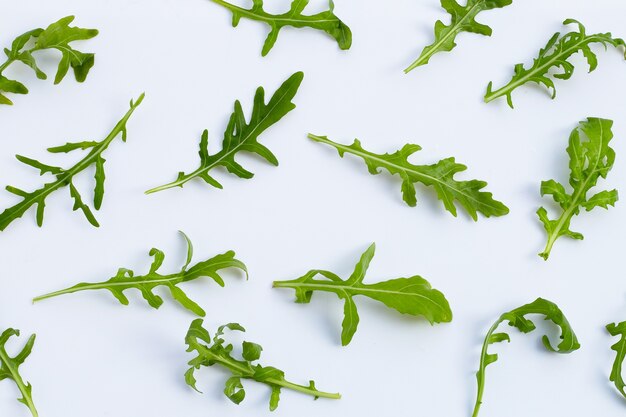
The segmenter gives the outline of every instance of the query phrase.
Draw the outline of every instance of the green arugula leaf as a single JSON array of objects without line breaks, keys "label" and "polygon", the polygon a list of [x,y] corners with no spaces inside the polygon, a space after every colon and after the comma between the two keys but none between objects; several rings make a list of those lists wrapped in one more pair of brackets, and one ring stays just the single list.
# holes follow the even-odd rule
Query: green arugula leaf
[{"label": "green arugula leaf", "polygon": [[532,320],[528,319],[526,316],[535,314],[545,316],[545,320],[551,321],[560,328],[561,333],[560,338],[560,343],[554,348],[547,335],[542,336],[543,345],[548,351],[563,354],[570,353],[580,348],[577,338],[571,326],[557,305],[550,301],[540,298],[533,302],[513,310],[502,315],[489,330],[484,341],[481,353],[479,370],[476,375],[478,387],[477,397],[473,414],[473,417],[477,417],[481,406],[484,389],[486,367],[498,360],[498,355],[488,353],[488,349],[490,345],[505,341],[510,343],[510,337],[507,333],[503,332],[496,333],[500,324],[507,321],[509,325],[516,328],[521,332],[525,334],[534,331],[536,327]]},{"label": "green arugula leaf", "polygon": [[[431,324],[452,321],[452,313],[448,302],[442,293],[432,288],[428,281],[419,276],[413,276],[409,278],[399,278],[373,284],[364,284],[363,281],[370,263],[375,253],[375,244],[372,244],[362,255],[352,274],[347,280],[343,280],[334,273],[323,270],[312,270],[303,276],[292,281],[275,281],[273,285],[277,288],[289,288],[295,290],[297,303],[309,303],[314,291],[323,291],[335,293],[339,298],[345,300],[341,339],[344,346],[348,345],[356,332],[359,320],[356,304],[353,300],[354,296],[364,296],[374,299],[403,314],[425,317]],[[318,275],[323,276],[324,280],[314,279]]]},{"label": "green arugula leaf", "polygon": [[7,379],[14,381],[23,397],[17,400],[27,406],[33,417],[37,417],[38,413],[34,404],[32,396],[32,387],[30,383],[25,383],[19,373],[19,368],[25,361],[31,353],[34,345],[36,336],[32,334],[19,354],[13,358],[10,357],[5,348],[6,344],[10,338],[14,336],[19,337],[21,331],[13,329],[6,329],[0,336],[0,381]]},{"label": "green arugula leaf", "polygon": [[296,107],[292,101],[304,77],[303,72],[297,72],[284,82],[271,98],[269,103],[265,104],[265,92],[261,86],[257,90],[254,99],[253,111],[249,123],[246,122],[241,104],[237,99],[224,136],[222,150],[212,156],[208,152],[208,131],[204,130],[200,143],[200,167],[191,173],[179,172],[176,181],[148,190],[146,194],[153,193],[176,187],[181,187],[189,181],[195,178],[200,178],[214,187],[221,189],[222,185],[209,175],[209,171],[215,167],[222,166],[229,172],[241,178],[250,179],[255,175],[248,171],[235,161],[235,155],[239,152],[243,151],[257,154],[273,165],[277,167],[278,161],[274,154],[266,147],[258,142],[259,136],[266,130],[281,119],[288,113]]},{"label": "green arugula leaf", "polygon": [[455,39],[458,34],[462,32],[469,32],[487,36],[491,36],[492,30],[489,26],[479,23],[474,19],[482,11],[505,7],[512,4],[512,0],[467,0],[466,5],[462,6],[454,0],[441,0],[441,5],[451,16],[451,22],[448,27],[439,19],[434,26],[435,40],[432,44],[424,48],[419,58],[412,63],[404,72],[407,73],[419,66],[427,64],[432,56],[439,52],[447,52],[452,50],[456,45]]},{"label": "green arugula leaf", "polygon": [[310,0],[293,0],[290,10],[284,14],[274,15],[266,12],[263,8],[263,0],[253,0],[253,5],[249,10],[221,0],[212,0],[213,2],[222,6],[231,11],[233,16],[232,23],[233,27],[236,27],[242,17],[262,22],[270,26],[271,30],[264,44],[262,52],[262,56],[266,56],[275,44],[280,31],[283,27],[290,26],[297,28],[302,28],[307,27],[323,31],[335,39],[342,50],[348,50],[352,43],[352,34],[350,28],[334,14],[334,4],[332,0],[329,1],[329,10],[313,15],[304,15],[303,12]]},{"label": "green arugula leaf", "polygon": [[622,396],[626,399],[626,384],[623,378],[622,373],[623,364],[626,357],[626,322],[622,322],[618,324],[613,323],[606,326],[607,331],[609,332],[611,336],[619,336],[620,340],[611,347],[616,353],[615,359],[610,376],[610,381],[614,383],[615,386]]},{"label": "green arugula leaf", "polygon": [[94,206],[96,210],[100,209],[104,192],[104,161],[102,154],[116,137],[121,134],[122,140],[126,142],[127,123],[132,114],[145,98],[143,93],[136,102],[131,100],[130,109],[116,125],[106,138],[99,142],[69,143],[65,145],[47,149],[52,153],[65,153],[80,149],[90,149],[89,153],[72,167],[68,169],[47,165],[35,160],[20,155],[16,156],[19,161],[40,171],[41,175],[48,173],[56,175],[56,181],[45,184],[40,188],[30,193],[12,186],[7,186],[6,190],[22,198],[22,201],[0,213],[0,231],[4,230],[15,220],[22,217],[32,206],[37,206],[37,224],[41,227],[43,223],[45,200],[52,192],[69,185],[70,195],[75,203],[73,209],[75,211],[80,209],[91,224],[96,227],[100,227],[90,208],[83,201],[73,182],[75,176],[90,166],[95,164],[96,168],[95,178],[96,182],[94,201]]},{"label": "green arugula leaf", "polygon": [[121,304],[128,305],[129,301],[123,292],[129,289],[136,289],[140,291],[143,297],[151,307],[158,309],[163,303],[163,299],[154,293],[155,287],[164,286],[168,288],[173,298],[185,308],[197,315],[203,317],[207,314],[200,306],[189,298],[177,285],[203,277],[210,277],[223,288],[225,284],[218,272],[224,269],[231,268],[237,268],[243,271],[248,276],[247,268],[243,263],[235,258],[235,254],[232,250],[204,261],[200,262],[189,268],[193,255],[193,247],[188,237],[181,232],[187,244],[187,260],[179,272],[165,275],[158,272],[166,256],[160,249],[152,248],[149,253],[154,259],[147,275],[135,276],[134,271],[124,268],[120,268],[115,276],[107,281],[98,283],[82,283],[66,289],[54,292],[34,298],[33,302],[39,301],[61,295],[83,291],[104,289],[110,291]]},{"label": "green arugula leaf", "polygon": [[533,64],[529,69],[525,69],[523,64],[517,64],[514,68],[514,75],[508,84],[496,90],[492,89],[493,82],[489,83],[484,100],[488,103],[502,96],[506,96],[508,105],[513,109],[512,93],[515,89],[527,83],[531,82],[544,86],[552,91],[551,98],[556,98],[556,90],[554,82],[549,76],[554,69],[562,69],[561,73],[552,74],[554,78],[565,80],[570,79],[574,71],[574,65],[567,60],[576,52],[582,52],[589,65],[589,72],[595,71],[598,63],[596,54],[591,50],[590,45],[596,43],[602,44],[605,48],[609,45],[616,47],[626,47],[624,40],[620,38],[613,38],[611,33],[586,35],[584,26],[579,22],[573,19],[564,20],[564,25],[577,24],[579,31],[572,31],[562,35],[558,32],[550,39],[545,47],[539,51],[538,57],[534,59]]},{"label": "green arugula leaf", "polygon": [[611,129],[613,122],[609,120],[597,118],[589,118],[581,123],[571,133],[567,150],[570,160],[569,166],[571,171],[569,183],[573,190],[571,194],[567,194],[563,185],[553,180],[543,181],[541,185],[541,196],[551,195],[563,211],[557,220],[549,220],[546,208],[542,207],[537,210],[537,214],[543,225],[549,237],[544,251],[539,254],[544,260],[548,259],[554,244],[559,237],[566,236],[575,239],[582,240],[584,235],[570,230],[570,224],[572,217],[580,213],[581,208],[590,211],[597,207],[608,209],[609,205],[614,206],[618,199],[618,190],[604,191],[600,192],[591,197],[586,194],[596,185],[600,177],[605,178],[614,165],[615,153],[613,149],[608,146],[613,136]]},{"label": "green arugula leaf", "polygon": [[54,83],[59,84],[64,78],[71,67],[78,82],[84,82],[95,61],[95,55],[91,53],[84,53],[72,48],[71,42],[90,39],[98,35],[98,29],[85,29],[68,26],[74,21],[74,16],[67,16],[52,24],[45,29],[38,28],[27,32],[21,35],[14,40],[10,49],[6,48],[4,50],[7,59],[0,67],[0,104],[13,105],[12,101],[2,93],[27,94],[28,90],[22,83],[7,78],[2,75],[3,71],[15,62],[20,62],[34,70],[39,79],[46,79],[47,76],[38,66],[34,53],[41,50],[54,49],[61,52],[62,56],[59,63]]},{"label": "green arugula leaf", "polygon": [[271,389],[270,410],[274,411],[277,407],[279,402],[281,389],[286,388],[318,398],[341,399],[340,394],[328,393],[317,390],[314,381],[310,381],[308,385],[299,385],[286,380],[284,372],[274,367],[268,367],[252,363],[260,359],[262,346],[244,341],[243,346],[242,360],[232,356],[233,344],[227,344],[223,338],[225,330],[246,332],[240,324],[232,323],[221,326],[213,338],[203,326],[203,319],[196,319],[191,324],[185,340],[188,347],[187,352],[196,352],[197,356],[188,363],[191,367],[185,374],[186,383],[197,391],[195,372],[203,366],[210,367],[214,365],[219,365],[234,375],[226,381],[224,393],[233,403],[239,404],[245,399],[245,390],[241,381],[246,379],[255,381],[265,384]]},{"label": "green arugula leaf", "polygon": [[443,203],[446,210],[456,217],[457,213],[455,202],[459,203],[473,219],[477,221],[477,212],[481,213],[487,217],[508,215],[509,209],[502,203],[492,198],[492,193],[480,191],[488,184],[483,181],[474,180],[468,181],[458,181],[454,179],[455,174],[467,170],[466,166],[455,162],[454,158],[444,159],[433,165],[413,165],[407,159],[422,148],[418,145],[408,144],[398,151],[391,154],[376,154],[365,150],[357,138],[352,145],[346,145],[334,142],[326,137],[309,134],[308,137],[314,141],[326,144],[336,148],[341,158],[347,153],[363,158],[370,174],[375,175],[379,174],[381,168],[386,169],[390,174],[400,176],[402,180],[401,188],[403,199],[409,206],[414,207],[417,202],[414,184],[419,182],[425,185],[434,187],[438,197]]}]

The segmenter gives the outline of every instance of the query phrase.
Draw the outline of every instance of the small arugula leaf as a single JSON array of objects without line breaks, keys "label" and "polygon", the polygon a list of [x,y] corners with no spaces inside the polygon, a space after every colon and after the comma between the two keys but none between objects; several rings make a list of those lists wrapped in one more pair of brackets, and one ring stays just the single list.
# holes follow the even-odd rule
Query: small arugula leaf
[{"label": "small arugula leaf", "polygon": [[219,273],[222,269],[235,268],[242,270],[247,275],[247,268],[242,262],[235,258],[235,254],[232,250],[204,261],[200,262],[191,267],[187,268],[193,255],[193,248],[189,239],[185,234],[181,232],[187,244],[187,260],[180,272],[169,274],[162,274],[158,272],[164,260],[165,256],[161,250],[154,248],[150,250],[149,255],[154,258],[148,274],[136,277],[132,270],[120,268],[115,276],[107,281],[98,283],[82,283],[66,289],[54,292],[34,298],[33,302],[39,301],[65,294],[91,290],[108,290],[122,305],[128,305],[129,301],[123,292],[129,289],[136,289],[140,291],[143,297],[151,307],[158,309],[163,303],[163,299],[154,293],[155,287],[164,286],[168,288],[173,298],[188,310],[199,316],[203,317],[207,314],[200,306],[189,298],[177,285],[203,277],[210,277],[223,288],[224,282]]},{"label": "small arugula leaf", "polygon": [[572,217],[580,213],[581,208],[590,211],[597,207],[608,209],[608,206],[614,206],[618,199],[618,190],[602,191],[589,198],[588,193],[597,183],[600,177],[606,179],[608,172],[612,169],[615,158],[615,152],[608,144],[614,136],[611,129],[613,124],[611,120],[596,118],[589,118],[585,121],[580,122],[578,127],[573,130],[570,136],[567,151],[570,158],[570,174],[569,183],[572,189],[572,193],[568,195],[563,185],[553,180],[543,181],[541,187],[541,196],[550,195],[559,205],[563,211],[557,220],[550,220],[547,211],[544,207],[539,208],[537,213],[548,235],[548,240],[544,251],[539,254],[544,260],[548,259],[554,244],[559,237],[566,236],[575,239],[582,240],[584,235],[570,230],[570,224]]},{"label": "small arugula leaf", "polygon": [[482,11],[505,7],[512,4],[512,0],[467,0],[466,5],[462,6],[454,0],[441,0],[441,5],[451,16],[451,23],[447,26],[439,19],[435,24],[434,30],[435,36],[435,41],[430,45],[424,48],[419,58],[412,63],[404,72],[407,73],[419,66],[427,64],[432,56],[439,52],[447,52],[452,50],[456,45],[455,39],[458,34],[462,32],[469,32],[487,36],[491,36],[492,30],[489,26],[479,23],[474,19]]},{"label": "small arugula leaf", "polygon": [[273,15],[266,12],[263,8],[263,0],[253,0],[253,5],[249,10],[221,0],[211,0],[214,2],[226,8],[231,11],[233,16],[232,23],[233,27],[236,27],[242,17],[253,20],[263,22],[270,26],[271,30],[264,44],[262,52],[262,56],[266,56],[275,44],[280,31],[283,27],[290,26],[297,28],[302,28],[307,27],[323,31],[335,39],[342,50],[348,50],[352,43],[352,34],[350,28],[334,14],[334,4],[332,0],[329,1],[329,10],[312,15],[304,15],[303,13],[310,0],[293,0],[289,11],[279,15]]},{"label": "small arugula leaf", "polygon": [[442,202],[446,210],[456,217],[457,213],[455,202],[461,205],[472,218],[477,221],[477,213],[481,213],[486,217],[507,215],[509,210],[505,205],[492,197],[492,193],[481,191],[488,183],[479,180],[463,181],[458,181],[453,178],[457,173],[465,171],[467,167],[456,162],[453,157],[441,160],[434,165],[414,165],[408,161],[409,157],[422,148],[418,145],[408,144],[395,153],[377,154],[365,150],[357,138],[352,145],[346,145],[335,142],[326,137],[309,134],[309,138],[317,142],[324,143],[337,149],[338,153],[342,157],[347,153],[360,157],[365,161],[370,174],[375,175],[379,174],[381,168],[387,170],[390,174],[400,176],[402,183],[401,189],[404,201],[413,208],[417,202],[414,184],[419,182],[425,185],[434,187],[438,197]]},{"label": "small arugula leaf", "polygon": [[62,56],[59,63],[54,83],[59,85],[71,67],[78,82],[84,82],[95,61],[94,53],[84,53],[72,48],[71,42],[90,39],[98,35],[98,30],[73,27],[68,26],[74,21],[74,16],[67,16],[50,25],[45,29],[37,29],[29,31],[18,37],[13,41],[11,49],[5,48],[4,52],[8,59],[0,67],[0,104],[13,105],[11,100],[1,93],[27,94],[28,90],[24,85],[17,81],[9,79],[2,75],[3,71],[15,62],[20,62],[34,70],[38,79],[46,79],[47,75],[38,67],[34,53],[38,51],[53,49],[61,52]]},{"label": "small arugula leaf", "polygon": [[14,381],[18,388],[22,396],[17,400],[27,406],[33,417],[37,417],[38,413],[35,407],[32,396],[32,388],[31,384],[24,381],[19,373],[19,368],[25,361],[31,353],[34,345],[36,336],[32,334],[19,354],[13,358],[10,357],[5,348],[6,344],[10,338],[14,336],[19,337],[21,331],[13,329],[6,329],[0,336],[0,381],[7,379]]},{"label": "small arugula leaf", "polygon": [[213,155],[208,154],[208,130],[204,131],[201,138],[199,154],[200,158],[200,167],[191,173],[180,172],[176,180],[168,184],[145,191],[149,194],[176,187],[181,187],[189,181],[198,177],[214,187],[221,189],[222,185],[209,175],[209,171],[215,167],[222,166],[229,172],[241,178],[248,179],[252,178],[254,174],[246,170],[235,161],[235,155],[241,151],[255,153],[276,167],[279,163],[274,154],[266,147],[258,142],[258,138],[262,133],[296,107],[292,101],[304,77],[303,72],[297,72],[287,79],[274,94],[266,105],[264,88],[260,87],[256,91],[250,123],[246,122],[241,103],[237,100],[225,132],[221,151]]},{"label": "small arugula leaf", "polygon": [[81,210],[87,219],[93,226],[98,227],[98,223],[90,208],[83,201],[78,190],[73,183],[74,177],[92,165],[96,165],[94,204],[96,211],[101,207],[104,191],[104,161],[102,154],[116,137],[121,134],[123,142],[126,138],[127,122],[131,116],[144,99],[144,93],[136,100],[130,102],[130,109],[116,125],[106,138],[99,142],[92,142],[70,143],[59,147],[49,148],[48,151],[52,153],[68,152],[80,149],[90,149],[89,153],[72,167],[67,169],[48,165],[20,155],[16,156],[19,161],[40,171],[41,175],[47,172],[56,176],[56,181],[47,183],[35,191],[27,192],[12,186],[7,186],[6,190],[23,198],[22,201],[0,213],[0,231],[4,230],[15,220],[22,217],[32,206],[37,206],[37,225],[42,226],[46,198],[55,191],[64,187],[69,186],[70,195],[74,202],[73,211]]},{"label": "small arugula leaf", "polygon": [[616,352],[616,356],[612,368],[610,376],[610,381],[613,382],[616,388],[622,396],[626,398],[626,383],[623,378],[622,373],[623,364],[626,357],[626,322],[622,322],[618,324],[613,323],[606,326],[607,331],[609,332],[611,336],[619,336],[620,340],[614,344],[611,348]]},{"label": "small arugula leaf", "polygon": [[188,346],[187,352],[194,352],[198,355],[187,363],[192,367],[185,374],[185,382],[197,391],[196,384],[195,372],[203,366],[209,367],[219,365],[233,374],[225,383],[224,393],[234,404],[239,404],[245,399],[245,390],[241,380],[253,380],[265,384],[271,389],[270,404],[270,410],[274,411],[279,403],[281,388],[285,388],[318,398],[341,399],[340,394],[328,393],[317,390],[313,381],[307,386],[293,383],[286,380],[284,372],[276,368],[252,363],[260,359],[262,349],[260,345],[247,342],[243,342],[243,354],[241,359],[233,358],[233,344],[227,344],[223,337],[225,330],[245,332],[244,328],[235,322],[219,327],[213,339],[203,325],[203,319],[196,319],[191,324],[185,339]]},{"label": "small arugula leaf", "polygon": [[[339,298],[345,300],[341,339],[344,346],[348,345],[352,339],[358,327],[359,317],[353,297],[358,295],[372,298],[401,313],[416,316],[421,316],[428,320],[431,324],[452,321],[452,313],[448,302],[442,293],[433,289],[427,281],[419,276],[413,276],[409,278],[399,278],[373,284],[364,284],[363,281],[370,263],[375,253],[375,244],[372,244],[362,255],[352,274],[347,280],[343,280],[332,272],[321,270],[312,270],[303,276],[292,281],[277,281],[272,285],[276,288],[289,288],[295,290],[297,303],[310,303],[313,291],[323,291],[335,293]],[[314,278],[319,275],[323,276],[323,280]]]},{"label": "small arugula leaf", "polygon": [[498,360],[498,355],[487,353],[490,345],[510,340],[509,334],[502,332],[496,333],[500,324],[507,321],[510,326],[516,328],[524,334],[534,331],[536,327],[532,320],[528,319],[527,315],[544,315],[545,319],[551,321],[561,329],[560,342],[555,348],[546,334],[542,338],[542,342],[547,351],[564,354],[570,353],[580,348],[577,338],[571,326],[558,306],[552,302],[544,299],[539,298],[533,302],[520,307],[504,314],[495,322],[486,335],[482,348],[479,369],[476,375],[478,387],[476,403],[474,408],[473,417],[477,417],[482,403],[485,381],[485,375],[486,367]]},{"label": "small arugula leaf", "polygon": [[493,82],[489,83],[484,99],[487,103],[506,95],[508,105],[513,109],[512,94],[515,89],[527,83],[531,82],[544,86],[551,91],[552,100],[556,97],[556,90],[554,82],[549,76],[554,69],[562,69],[561,73],[552,74],[554,78],[565,80],[570,79],[574,71],[574,65],[567,60],[576,52],[582,52],[589,65],[589,73],[597,68],[597,57],[590,47],[591,44],[598,43],[606,47],[611,45],[617,48],[626,46],[624,40],[620,38],[613,38],[611,33],[602,33],[587,35],[584,26],[579,22],[573,19],[564,20],[564,25],[573,24],[578,25],[579,32],[572,31],[562,35],[558,32],[550,39],[545,47],[539,51],[538,57],[534,59],[532,66],[527,70],[522,63],[518,64],[514,67],[514,75],[508,84],[496,90],[492,89]]}]

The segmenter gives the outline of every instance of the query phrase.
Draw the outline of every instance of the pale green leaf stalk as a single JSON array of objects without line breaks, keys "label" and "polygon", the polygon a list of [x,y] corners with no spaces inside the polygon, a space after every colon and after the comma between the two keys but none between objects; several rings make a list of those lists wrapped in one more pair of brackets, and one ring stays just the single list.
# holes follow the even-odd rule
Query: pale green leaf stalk
[{"label": "pale green leaf stalk", "polygon": [[18,401],[28,407],[33,417],[38,417],[38,413],[33,401],[31,384],[24,381],[19,372],[19,368],[25,361],[31,353],[35,342],[36,335],[31,335],[19,354],[12,359],[6,351],[6,344],[10,338],[14,336],[19,337],[21,331],[13,329],[6,329],[0,336],[0,381],[7,379],[13,381],[21,393],[21,397]]},{"label": "pale green leaf stalk", "polygon": [[187,245],[187,257],[185,263],[179,272],[170,274],[161,274],[158,270],[162,265],[166,255],[160,250],[153,247],[148,254],[154,258],[148,273],[144,275],[135,275],[133,271],[125,268],[120,268],[115,276],[107,281],[98,283],[82,283],[66,289],[54,292],[34,298],[33,302],[36,302],[62,295],[84,291],[101,290],[108,290],[122,305],[128,305],[129,301],[123,292],[129,289],[136,289],[140,291],[143,297],[151,307],[158,309],[163,303],[163,299],[154,293],[155,288],[161,286],[168,288],[173,298],[188,310],[199,316],[203,317],[207,314],[199,305],[188,297],[177,285],[204,277],[211,277],[219,286],[224,287],[225,283],[219,272],[228,268],[236,268],[241,270],[248,276],[247,268],[242,262],[236,259],[234,251],[229,251],[189,267],[193,256],[193,247],[188,237],[181,232]]},{"label": "pale green leaf stalk", "polygon": [[525,316],[532,315],[541,315],[559,327],[561,332],[560,341],[557,347],[553,347],[547,335],[542,336],[542,342],[547,351],[564,354],[571,353],[581,347],[571,326],[558,306],[552,302],[544,299],[539,298],[533,302],[503,314],[493,325],[489,330],[485,338],[481,352],[479,369],[476,375],[478,388],[474,410],[472,416],[477,417],[481,408],[485,382],[485,373],[487,366],[498,360],[498,354],[487,353],[489,346],[503,341],[510,342],[510,336],[505,332],[496,332],[502,322],[508,322],[509,326],[514,327],[524,334],[532,332],[536,329],[536,325]]},{"label": "pale green leaf stalk", "polygon": [[19,36],[13,41],[11,49],[5,48],[4,52],[7,57],[6,61],[0,65],[0,104],[13,105],[12,101],[2,93],[28,94],[28,88],[18,81],[9,79],[3,75],[4,70],[14,63],[19,62],[31,68],[39,79],[46,80],[47,76],[38,66],[36,52],[47,50],[56,50],[61,53],[61,57],[55,78],[54,83],[59,85],[71,67],[78,82],[84,82],[95,61],[95,55],[91,53],[86,53],[73,49],[70,43],[77,41],[90,39],[98,35],[98,29],[86,29],[68,26],[74,21],[74,16],[67,16],[52,24],[45,29],[40,28],[31,30]]},{"label": "pale green leaf stalk", "polygon": [[555,202],[559,204],[562,211],[559,217],[555,220],[550,220],[546,209],[542,207],[537,210],[537,215],[543,224],[548,236],[546,248],[538,255],[547,260],[557,239],[564,236],[579,240],[583,240],[583,235],[570,230],[570,224],[573,217],[579,214],[582,208],[589,212],[598,206],[606,209],[610,206],[614,206],[618,199],[618,190],[602,191],[592,196],[588,195],[589,191],[595,186],[600,178],[606,179],[608,172],[612,169],[615,159],[615,152],[608,144],[614,136],[611,129],[613,124],[611,120],[596,118],[589,118],[578,125],[570,135],[567,151],[570,158],[570,174],[569,183],[573,191],[569,195],[565,190],[565,186],[553,180],[543,181],[541,185],[541,196],[551,195]]},{"label": "pale green leaf stalk", "polygon": [[605,327],[611,336],[618,336],[621,338],[611,347],[616,353],[615,358],[610,375],[610,381],[613,382],[616,388],[623,397],[626,398],[626,383],[623,378],[622,373],[624,360],[626,357],[626,322],[622,322],[618,324],[610,324]]},{"label": "pale green leaf stalk", "polygon": [[[375,246],[373,243],[362,255],[353,272],[347,280],[343,280],[334,273],[323,270],[312,270],[303,276],[292,281],[277,281],[273,284],[275,288],[287,288],[295,290],[297,303],[309,303],[314,291],[322,291],[334,293],[341,299],[345,300],[341,339],[344,346],[349,344],[357,330],[359,319],[356,305],[353,298],[357,296],[365,296],[380,302],[390,308],[407,315],[423,317],[432,324],[437,323],[448,322],[452,321],[452,313],[448,302],[442,293],[432,288],[428,281],[417,275],[407,278],[399,278],[373,284],[364,284],[363,282],[370,263],[375,253]],[[319,275],[325,279],[314,279]]]},{"label": "pale green leaf stalk", "polygon": [[345,50],[349,49],[352,43],[352,34],[350,28],[334,14],[334,4],[332,0],[329,1],[329,10],[318,13],[314,15],[305,15],[303,13],[310,0],[293,0],[289,11],[285,13],[277,15],[270,14],[263,9],[263,0],[253,0],[253,4],[250,9],[246,9],[222,0],[210,0],[228,9],[233,14],[232,23],[233,27],[237,26],[242,18],[258,21],[269,25],[271,30],[266,39],[262,51],[262,56],[266,56],[275,44],[281,29],[288,26],[296,28],[310,28],[322,31],[326,33],[336,40],[340,49]]},{"label": "pale green leaf stalk", "polygon": [[306,394],[315,398],[340,399],[341,394],[318,391],[313,380],[307,385],[295,384],[285,379],[285,372],[273,367],[253,363],[261,358],[262,347],[256,343],[244,342],[241,360],[233,357],[233,344],[226,344],[223,336],[225,330],[245,332],[244,328],[235,322],[220,327],[213,338],[203,326],[203,319],[196,319],[191,324],[185,340],[188,347],[187,352],[194,352],[198,355],[187,363],[192,367],[185,373],[185,382],[197,392],[195,372],[203,366],[209,367],[218,365],[233,375],[225,383],[224,393],[234,404],[239,404],[244,400],[246,395],[242,380],[253,380],[266,385],[271,389],[270,402],[270,410],[274,411],[277,407],[280,399],[280,393],[283,388]]}]

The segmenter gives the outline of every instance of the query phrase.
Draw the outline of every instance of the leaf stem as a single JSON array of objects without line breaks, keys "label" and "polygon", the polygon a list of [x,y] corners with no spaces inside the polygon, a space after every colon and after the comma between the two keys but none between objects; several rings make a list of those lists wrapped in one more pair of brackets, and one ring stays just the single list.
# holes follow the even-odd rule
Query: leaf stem
[{"label": "leaf stem", "polygon": [[484,340],[481,352],[479,370],[477,373],[477,386],[478,384],[477,395],[475,405],[472,417],[477,417],[480,410],[482,404],[482,400],[484,392],[485,378],[485,370],[487,366],[486,361],[488,354],[489,340],[491,336],[496,330],[500,324],[504,321],[503,318],[501,318],[493,324],[489,330]]}]

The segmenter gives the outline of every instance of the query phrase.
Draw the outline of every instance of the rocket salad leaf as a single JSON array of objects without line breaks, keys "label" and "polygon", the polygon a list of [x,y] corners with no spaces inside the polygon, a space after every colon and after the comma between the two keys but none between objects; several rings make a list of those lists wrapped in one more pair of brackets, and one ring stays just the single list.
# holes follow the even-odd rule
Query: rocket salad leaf
[{"label": "rocket salad leaf", "polygon": [[32,387],[30,383],[26,383],[22,378],[19,372],[19,368],[25,361],[31,353],[35,342],[36,335],[32,334],[19,354],[12,359],[6,351],[6,344],[11,337],[15,336],[20,337],[20,331],[13,329],[6,329],[0,336],[0,381],[7,379],[14,381],[23,397],[17,400],[27,406],[33,417],[37,417],[38,413],[34,404],[32,396]]},{"label": "rocket salad leaf", "polygon": [[622,322],[618,324],[610,324],[606,326],[607,331],[613,336],[619,336],[620,340],[614,344],[611,348],[616,352],[616,356],[612,368],[610,376],[610,381],[613,382],[616,388],[622,396],[626,398],[626,383],[623,378],[622,374],[623,364],[626,357],[626,322]]}]

